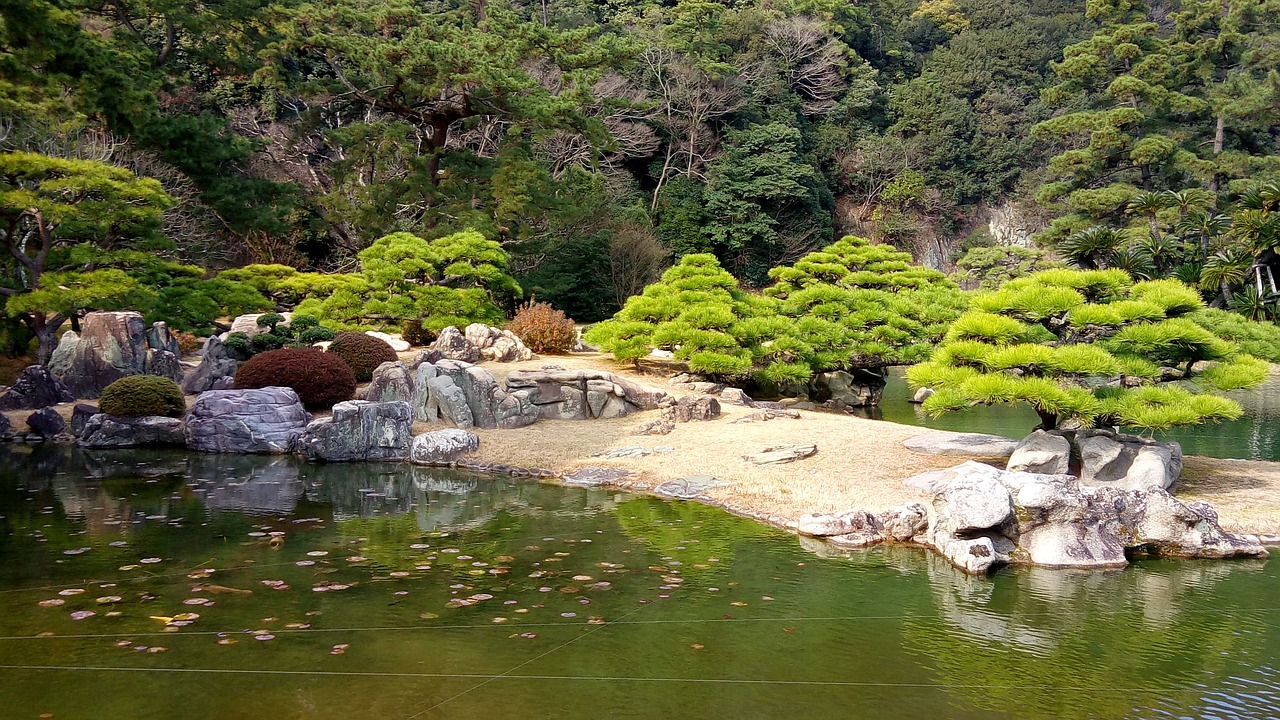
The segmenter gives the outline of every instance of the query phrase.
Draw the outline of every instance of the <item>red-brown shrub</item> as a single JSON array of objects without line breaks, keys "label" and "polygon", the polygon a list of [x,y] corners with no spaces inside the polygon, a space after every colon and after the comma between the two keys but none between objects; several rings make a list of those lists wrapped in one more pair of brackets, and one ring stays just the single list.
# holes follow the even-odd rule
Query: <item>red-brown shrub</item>
[{"label": "red-brown shrub", "polygon": [[570,352],[577,344],[577,330],[572,320],[567,317],[563,311],[554,308],[546,303],[528,303],[521,306],[514,318],[509,322],[506,329],[518,336],[527,347],[539,354],[564,354]]},{"label": "red-brown shrub", "polygon": [[305,406],[311,409],[327,409],[337,403],[351,399],[356,391],[355,375],[349,366],[338,357],[316,349],[304,348],[271,350],[254,356],[240,365],[235,376],[234,385],[236,389],[255,389],[272,386],[293,388]]},{"label": "red-brown shrub", "polygon": [[400,358],[389,344],[378,338],[359,332],[344,332],[339,334],[328,347],[327,352],[339,358],[351,368],[358,382],[366,382],[370,380],[373,372],[382,362],[395,362]]}]

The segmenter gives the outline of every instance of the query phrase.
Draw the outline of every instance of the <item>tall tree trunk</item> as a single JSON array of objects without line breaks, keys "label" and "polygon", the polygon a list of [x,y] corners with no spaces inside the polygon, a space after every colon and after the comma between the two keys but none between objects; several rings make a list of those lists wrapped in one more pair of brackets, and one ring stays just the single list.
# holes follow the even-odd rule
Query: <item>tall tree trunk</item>
[{"label": "tall tree trunk", "polygon": [[[1224,114],[1220,112],[1216,117],[1215,132],[1213,143],[1213,155],[1215,162],[1223,151],[1225,142],[1225,119]],[[1220,190],[1221,178],[1221,173],[1215,168],[1214,174],[1209,183],[1209,189],[1216,193]]]}]

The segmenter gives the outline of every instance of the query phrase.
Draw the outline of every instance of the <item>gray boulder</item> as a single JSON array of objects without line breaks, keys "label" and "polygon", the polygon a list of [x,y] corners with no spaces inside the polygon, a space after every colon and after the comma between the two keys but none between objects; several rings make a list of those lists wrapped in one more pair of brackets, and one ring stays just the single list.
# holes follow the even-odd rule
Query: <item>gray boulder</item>
[{"label": "gray boulder", "polygon": [[1020,442],[1010,457],[1006,469],[1012,471],[1057,475],[1069,473],[1072,451],[1071,443],[1062,435],[1048,433],[1042,430],[1036,430]]},{"label": "gray boulder", "polygon": [[412,410],[405,401],[379,402],[355,400],[342,402],[333,406],[332,416],[311,421],[297,438],[294,446],[296,451],[309,459],[330,462],[369,461],[400,461],[409,457],[412,434]]},{"label": "gray boulder", "polygon": [[454,384],[462,391],[471,415],[473,426],[483,428],[497,428],[495,405],[502,400],[498,393],[497,382],[491,374],[482,368],[465,362],[443,359],[435,364],[436,372],[453,380]]},{"label": "gray boulder", "polygon": [[79,340],[79,335],[75,332],[68,329],[62,336],[49,361],[46,366],[50,373],[59,378],[63,377],[70,371],[73,359]]},{"label": "gray boulder", "polygon": [[900,542],[907,542],[925,533],[928,527],[928,512],[924,505],[917,503],[908,503],[890,509],[877,517],[881,527],[881,532],[885,539]]},{"label": "gray boulder", "polygon": [[46,440],[51,439],[65,431],[67,423],[53,407],[46,407],[29,414],[25,421],[32,433]]},{"label": "gray boulder", "polygon": [[721,487],[732,485],[729,481],[721,480],[709,475],[690,475],[663,483],[654,488],[653,492],[657,495],[670,498],[687,500],[706,496],[708,491]]},{"label": "gray boulder", "polygon": [[33,365],[25,368],[19,375],[12,386],[0,394],[0,411],[23,409],[35,409],[73,401],[74,397],[63,384],[52,375],[47,368],[39,365]]},{"label": "gray boulder", "polygon": [[479,448],[479,438],[474,434],[458,429],[446,429],[422,434],[412,438],[409,460],[413,463],[420,465],[449,466],[464,456]]},{"label": "gray boulder", "polygon": [[437,376],[436,367],[430,362],[418,360],[424,356],[420,352],[414,361],[413,370],[413,383],[414,393],[411,403],[414,411],[415,421],[434,422],[438,417],[429,414],[428,409],[430,393],[429,381]]},{"label": "gray boulder", "polygon": [[176,337],[170,330],[164,321],[154,323],[147,332],[147,343],[149,348],[154,351],[166,351],[180,358],[182,354],[180,345]]},{"label": "gray boulder", "polygon": [[215,387],[223,379],[233,379],[239,363],[230,353],[218,337],[212,335],[205,342],[201,352],[201,362],[182,381],[180,385],[185,394],[198,394],[215,389],[230,389]]},{"label": "gray boulder", "polygon": [[448,326],[441,331],[431,349],[435,351],[441,359],[447,359],[470,363],[478,362],[481,358],[480,350],[466,338],[463,332],[453,326]]},{"label": "gray boulder", "polygon": [[621,417],[637,411],[666,407],[674,403],[675,399],[667,392],[644,387],[608,372],[589,370],[567,370],[559,366],[547,365],[538,370],[518,370],[508,374],[505,385],[508,393],[518,390],[527,390],[531,402],[539,408],[539,417],[543,419],[574,420]]},{"label": "gray boulder", "polygon": [[403,362],[399,361],[389,361],[381,364],[374,370],[370,383],[364,392],[362,399],[373,402],[391,402],[400,401],[408,403],[412,406],[415,399],[415,379]]},{"label": "gray boulder", "polygon": [[721,413],[720,403],[716,398],[708,395],[688,396],[679,399],[670,410],[675,422],[708,421],[717,418]]},{"label": "gray boulder", "polygon": [[179,383],[183,380],[184,372],[179,356],[167,350],[151,350],[146,357],[146,374],[167,378]]},{"label": "gray boulder", "polygon": [[59,378],[76,397],[97,398],[106,386],[123,377],[146,373],[148,350],[145,322],[138,312],[121,312],[95,312],[87,314],[82,321],[80,339],[76,342],[69,365]]},{"label": "gray boulder", "polygon": [[[878,518],[870,513],[859,510],[849,510],[838,514],[805,514],[798,519],[796,530],[799,534],[815,537],[850,536],[854,535],[869,536],[866,541],[857,543],[864,545],[879,541],[882,526]],[[874,537],[874,542],[869,538]]]},{"label": "gray boulder", "polygon": [[914,436],[903,441],[903,446],[915,452],[931,455],[1001,459],[1010,457],[1020,442],[1014,439],[989,434],[936,431]]},{"label": "gray boulder", "polygon": [[728,403],[738,405],[749,407],[753,406],[753,400],[746,392],[739,388],[727,387],[722,390],[719,394],[721,400]]},{"label": "gray boulder", "polygon": [[[242,333],[251,338],[259,334],[267,332],[269,328],[258,324],[257,320],[268,312],[240,315],[234,319],[228,332],[223,334],[220,339],[225,340],[228,335],[235,333]],[[288,327],[291,319],[291,312],[279,313],[284,318],[276,327]]]},{"label": "gray boulder", "polygon": [[103,413],[98,413],[89,419],[78,437],[78,444],[83,447],[96,449],[162,445],[184,446],[186,441],[182,421],[177,418],[154,416],[131,418],[116,417]]},{"label": "gray boulder", "polygon": [[1151,487],[1168,488],[1180,477],[1183,464],[1181,446],[1175,442],[1161,442],[1135,436],[1123,435],[1103,430],[1080,430],[1074,436],[1081,460],[1080,481],[1082,485],[1137,490]]},{"label": "gray boulder", "polygon": [[936,391],[928,387],[922,387],[917,389],[910,399],[909,402],[913,404],[922,404],[930,397],[937,393]]},{"label": "gray boulder", "polygon": [[311,419],[293,389],[280,387],[256,389],[208,391],[200,395],[188,413],[185,431],[189,449],[205,452],[240,453],[287,453]]},{"label": "gray boulder", "polygon": [[505,392],[495,408],[495,416],[498,428],[511,429],[527,426],[537,421],[540,414],[539,408],[533,401],[533,393],[527,390],[515,390]]},{"label": "gray boulder", "polygon": [[463,429],[474,427],[474,420],[464,392],[448,375],[439,375],[428,380],[429,394],[426,411],[430,422],[439,417],[453,424],[458,428]]},{"label": "gray boulder", "polygon": [[76,404],[73,409],[70,427],[73,435],[80,437],[90,418],[101,413],[96,406],[85,404]]}]

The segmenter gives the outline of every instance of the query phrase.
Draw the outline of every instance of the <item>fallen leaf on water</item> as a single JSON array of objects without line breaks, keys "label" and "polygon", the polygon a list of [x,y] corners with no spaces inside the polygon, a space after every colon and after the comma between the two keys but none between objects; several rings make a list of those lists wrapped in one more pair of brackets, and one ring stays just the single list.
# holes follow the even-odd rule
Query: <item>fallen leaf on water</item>
[{"label": "fallen leaf on water", "polygon": [[202,605],[209,600],[206,598],[195,597],[197,598],[190,598],[183,600],[183,605]]},{"label": "fallen leaf on water", "polygon": [[690,646],[691,648],[696,650],[700,650],[704,648],[704,645],[699,643],[695,643]]},{"label": "fallen leaf on water", "polygon": [[737,601],[730,603],[732,606],[739,607],[744,607],[748,605],[746,602],[738,601]]},{"label": "fallen leaf on water", "polygon": [[142,558],[139,562],[143,564],[154,564],[162,562],[162,558],[154,557],[147,558]]},{"label": "fallen leaf on water", "polygon": [[38,602],[38,605],[42,607],[52,607],[64,605],[66,601],[60,598],[55,598],[53,599],[43,600]]},{"label": "fallen leaf on water", "polygon": [[70,617],[74,620],[82,620],[96,615],[95,611],[84,610],[76,611],[71,613]]},{"label": "fallen leaf on water", "polygon": [[96,598],[95,602],[99,604],[109,604],[122,601],[122,596],[109,595]]},{"label": "fallen leaf on water", "polygon": [[76,588],[68,588],[70,589],[65,589],[59,592],[59,595],[64,596],[72,596],[82,594],[86,591],[84,589]]},{"label": "fallen leaf on water", "polygon": [[174,619],[173,617],[161,616],[150,616],[150,620],[151,619],[163,622],[167,624],[173,621]]}]

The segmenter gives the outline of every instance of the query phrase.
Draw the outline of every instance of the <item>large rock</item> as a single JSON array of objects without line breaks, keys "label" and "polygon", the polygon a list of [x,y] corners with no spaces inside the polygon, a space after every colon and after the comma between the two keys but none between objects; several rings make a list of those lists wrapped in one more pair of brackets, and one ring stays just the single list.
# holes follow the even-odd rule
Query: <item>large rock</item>
[{"label": "large rock", "polygon": [[540,414],[539,408],[533,401],[534,393],[528,390],[511,390],[506,392],[495,408],[495,416],[498,428],[509,429],[523,427],[536,422]]},{"label": "large rock", "polygon": [[799,534],[816,537],[863,535],[868,536],[866,541],[858,543],[864,545],[879,541],[882,526],[878,518],[870,513],[859,510],[851,510],[836,514],[805,514],[798,519],[796,530]]},{"label": "large rock", "polygon": [[842,410],[875,406],[879,404],[886,382],[884,374],[857,369],[856,374],[843,371],[819,373],[813,378],[813,399],[820,401],[825,407]]},{"label": "large rock", "polygon": [[903,441],[903,446],[917,453],[946,456],[1004,459],[1010,457],[1019,444],[1018,440],[1000,436],[976,433],[966,433],[943,431],[936,431],[913,436]]},{"label": "large rock", "polygon": [[1071,443],[1060,434],[1052,434],[1041,430],[1037,430],[1019,442],[1007,464],[1006,470],[1044,474],[1067,474],[1070,469],[1072,450]]},{"label": "large rock", "polygon": [[478,351],[481,359],[499,362],[517,362],[531,359],[533,354],[513,332],[506,330],[500,330],[477,322],[465,327],[464,336]]},{"label": "large rock", "polygon": [[85,404],[76,404],[73,409],[70,428],[73,435],[80,437],[89,420],[94,416],[100,414],[99,410],[96,406]]},{"label": "large rock", "polygon": [[66,422],[53,407],[46,407],[29,414],[25,421],[31,432],[43,439],[51,439],[66,430]]},{"label": "large rock", "polygon": [[334,404],[331,417],[313,420],[295,442],[296,451],[309,459],[330,462],[369,461],[399,461],[409,458],[413,417],[410,405],[406,401],[376,402],[354,400]]},{"label": "large rock", "polygon": [[502,399],[495,379],[487,370],[469,363],[444,359],[435,364],[436,372],[453,380],[455,385],[462,390],[471,414],[473,426],[483,428],[497,428],[496,406]]},{"label": "large rock", "polygon": [[181,382],[182,391],[187,394],[199,394],[216,388],[217,383],[226,379],[233,379],[239,363],[226,348],[222,341],[217,336],[211,336],[205,341],[201,354],[201,362]]},{"label": "large rock", "polygon": [[881,532],[885,539],[900,542],[907,542],[927,532],[929,515],[924,505],[914,502],[894,507],[878,516],[878,520],[881,526]]},{"label": "large rock", "polygon": [[448,375],[439,375],[428,380],[429,394],[426,409],[429,423],[439,417],[453,424],[458,428],[463,429],[474,427],[475,423],[464,392]]},{"label": "large rock", "polygon": [[186,440],[189,448],[204,452],[243,453],[287,453],[311,419],[295,392],[291,388],[268,387],[260,389],[208,391],[200,395],[188,413],[186,427]]},{"label": "large rock", "polygon": [[414,392],[411,403],[416,421],[435,422],[438,416],[428,413],[430,391],[429,381],[437,376],[436,367],[430,362],[420,360],[424,353],[419,353],[412,366],[413,372],[413,384]]},{"label": "large rock", "polygon": [[715,397],[704,395],[699,396],[687,396],[679,399],[671,409],[673,418],[676,422],[707,421],[719,417],[721,413],[720,403]]},{"label": "large rock", "polygon": [[[227,333],[223,333],[220,339],[225,340],[228,335],[235,333],[242,333],[251,338],[258,334],[267,332],[269,328],[259,325],[257,321],[262,315],[270,313],[257,313],[238,316],[233,321],[230,329]],[[276,327],[288,327],[290,323],[291,312],[280,313],[283,319]]]},{"label": "large rock", "polygon": [[77,346],[79,342],[79,335],[71,330],[64,332],[46,367],[53,376],[60,378],[66,376],[70,371]]},{"label": "large rock", "polygon": [[453,326],[448,326],[441,331],[431,349],[437,353],[440,359],[446,359],[472,363],[478,362],[481,358],[479,349],[467,339],[463,332]]},{"label": "large rock", "polygon": [[76,344],[69,366],[59,378],[76,397],[91,398],[98,397],[106,386],[123,377],[145,374],[147,370],[148,350],[145,322],[138,312],[120,312],[95,312],[87,314],[82,321],[80,338]]},{"label": "large rock", "polygon": [[19,375],[14,384],[0,395],[0,411],[23,409],[36,409],[58,404],[74,401],[74,397],[68,390],[65,385],[52,375],[47,368],[39,365],[33,365],[25,368]]},{"label": "large rock", "polygon": [[154,351],[166,351],[180,358],[183,352],[176,337],[170,330],[165,322],[160,321],[152,324],[151,328],[147,331],[147,343],[149,348]]},{"label": "large rock", "polygon": [[1183,466],[1181,446],[1175,442],[1161,442],[1135,436],[1119,434],[1103,430],[1081,430],[1074,435],[1080,458],[1080,481],[1082,485],[1100,487],[1113,487],[1121,489],[1143,489],[1151,487],[1168,488],[1179,478]]},{"label": "large rock", "polygon": [[479,448],[479,438],[474,434],[458,429],[447,429],[426,433],[413,437],[411,445],[410,460],[413,464],[440,466],[451,465],[464,456]]},{"label": "large rock", "polygon": [[95,449],[161,445],[181,446],[186,444],[182,421],[177,418],[154,416],[131,418],[117,417],[102,413],[98,413],[89,419],[79,434],[79,443],[82,447]]},{"label": "large rock", "polygon": [[382,332],[374,331],[366,331],[365,334],[384,341],[396,352],[405,352],[411,349],[410,343],[404,340]]},{"label": "large rock", "polygon": [[167,378],[179,384],[184,378],[184,370],[178,355],[166,350],[152,350],[147,354],[146,365],[146,374]]},{"label": "large rock", "polygon": [[770,465],[785,464],[809,457],[817,453],[817,445],[807,444],[801,445],[783,445],[771,447],[760,452],[742,456],[744,460],[756,465]]},{"label": "large rock", "polygon": [[415,384],[414,377],[402,361],[389,361],[381,364],[374,370],[370,383],[364,391],[363,399],[372,402],[389,402],[400,401],[408,403],[413,407],[415,399]]}]

